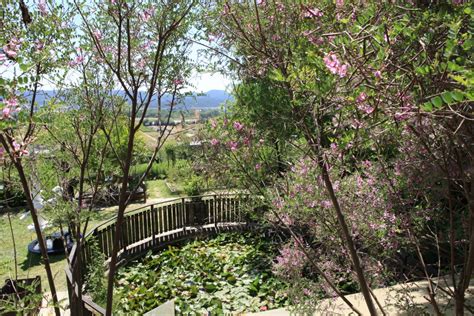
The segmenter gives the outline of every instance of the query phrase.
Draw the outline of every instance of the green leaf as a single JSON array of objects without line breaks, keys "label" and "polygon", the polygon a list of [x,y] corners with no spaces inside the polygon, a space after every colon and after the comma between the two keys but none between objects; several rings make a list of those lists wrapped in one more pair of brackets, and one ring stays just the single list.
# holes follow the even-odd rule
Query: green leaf
[{"label": "green leaf", "polygon": [[451,92],[444,92],[441,96],[443,100],[446,104],[450,104],[453,103],[453,98],[451,94]]},{"label": "green leaf", "polygon": [[20,64],[19,66],[21,71],[26,72],[28,69],[28,65],[24,64]]},{"label": "green leaf", "polygon": [[433,110],[433,106],[431,102],[425,102],[421,107],[422,110],[426,112],[431,112]]},{"label": "green leaf", "polygon": [[457,101],[460,102],[464,99],[464,94],[459,91],[455,91],[451,93],[452,98]]},{"label": "green leaf", "polygon": [[437,96],[435,97],[431,100],[431,101],[434,106],[434,107],[438,109],[442,107],[443,103],[443,99],[442,101],[441,97]]}]

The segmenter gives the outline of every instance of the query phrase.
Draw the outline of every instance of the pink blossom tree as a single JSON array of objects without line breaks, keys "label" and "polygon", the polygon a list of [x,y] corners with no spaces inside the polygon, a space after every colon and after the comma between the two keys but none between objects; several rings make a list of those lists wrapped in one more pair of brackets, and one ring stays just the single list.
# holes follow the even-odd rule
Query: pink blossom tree
[{"label": "pink blossom tree", "polygon": [[[116,228],[111,259],[109,264],[106,315],[112,315],[113,290],[120,239],[122,235],[122,226],[125,210],[130,201],[128,192],[134,192],[139,187],[130,187],[129,178],[135,140],[138,131],[143,123],[148,110],[153,103],[157,105],[158,119],[161,123],[155,147],[144,174],[139,179],[138,183],[142,182],[171,131],[167,127],[173,110],[180,98],[190,72],[189,41],[185,40],[193,19],[195,1],[186,1],[156,3],[149,1],[130,1],[119,0],[106,2],[98,1],[81,3],[74,1],[76,8],[82,19],[85,36],[84,40],[89,50],[94,53],[94,57],[103,64],[104,68],[111,72],[117,86],[124,91],[126,98],[130,105],[129,109],[127,149],[120,161],[122,172]],[[165,95],[171,95],[170,104],[164,104]],[[161,117],[162,110],[168,110],[166,117]]]}]

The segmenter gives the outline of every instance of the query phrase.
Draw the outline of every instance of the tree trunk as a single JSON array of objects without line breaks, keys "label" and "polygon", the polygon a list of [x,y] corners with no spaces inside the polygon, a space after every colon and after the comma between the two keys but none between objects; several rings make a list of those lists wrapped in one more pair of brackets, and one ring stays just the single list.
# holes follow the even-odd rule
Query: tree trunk
[{"label": "tree trunk", "polygon": [[60,316],[60,311],[54,280],[50,265],[49,258],[46,247],[45,240],[42,233],[39,222],[36,209],[35,209],[26,177],[24,173],[23,167],[20,161],[14,162],[14,163],[19,175],[20,179],[26,198],[28,207],[33,221],[36,234],[41,253],[45,268],[54,306],[56,316]]},{"label": "tree trunk", "polygon": [[369,287],[365,278],[358,255],[343,214],[334,191],[326,165],[322,158],[319,161],[319,165],[322,173],[322,177],[325,184],[326,189],[332,201],[337,216],[338,222],[343,234],[345,241],[350,253],[351,258],[359,283],[360,288],[365,300],[367,306],[371,315],[377,315],[377,311],[373,302]]}]

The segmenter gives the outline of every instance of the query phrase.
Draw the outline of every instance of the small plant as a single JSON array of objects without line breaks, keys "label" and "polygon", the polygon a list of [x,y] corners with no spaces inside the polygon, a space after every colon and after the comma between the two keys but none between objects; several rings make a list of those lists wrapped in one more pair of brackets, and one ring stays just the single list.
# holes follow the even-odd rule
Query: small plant
[{"label": "small plant", "polygon": [[204,186],[204,182],[202,178],[198,176],[194,175],[185,183],[184,189],[185,193],[189,196],[197,196],[201,194],[203,190],[202,190]]},{"label": "small plant", "polygon": [[0,315],[11,315],[16,314],[21,310],[23,315],[36,315],[42,302],[43,296],[41,292],[41,281],[39,277],[32,279],[28,279],[8,280],[2,288],[0,288]]},{"label": "small plant", "polygon": [[96,239],[88,241],[90,242],[91,260],[87,268],[87,273],[85,282],[85,286],[86,292],[90,294],[94,302],[98,303],[100,305],[105,304],[106,300],[106,291],[107,293],[106,285],[105,268],[104,264],[105,258],[104,254],[101,252]]}]

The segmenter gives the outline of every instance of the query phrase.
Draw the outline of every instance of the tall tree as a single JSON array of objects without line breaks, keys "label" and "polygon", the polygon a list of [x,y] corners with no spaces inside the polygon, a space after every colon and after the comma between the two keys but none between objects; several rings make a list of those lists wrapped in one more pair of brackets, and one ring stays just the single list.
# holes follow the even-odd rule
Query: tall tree
[{"label": "tall tree", "polygon": [[[148,110],[153,103],[157,105],[158,120],[160,124],[155,148],[149,161],[145,172],[138,181],[139,185],[148,173],[159,151],[170,133],[171,129],[167,128],[174,107],[179,100],[182,89],[185,85],[185,78],[190,74],[189,61],[189,42],[184,39],[191,28],[193,11],[196,1],[192,0],[155,2],[149,1],[127,1],[120,0],[104,3],[100,1],[83,3],[75,2],[77,10],[82,18],[85,33],[88,37],[91,49],[106,68],[113,73],[115,82],[124,92],[129,103],[128,116],[128,132],[127,149],[124,157],[120,159],[122,172],[116,228],[112,254],[109,266],[106,314],[112,315],[114,281],[125,210],[130,201],[131,192],[135,191],[138,187],[130,187],[129,177],[134,145],[137,133],[142,125]],[[165,96],[172,96],[169,105],[163,102]],[[166,117],[161,117],[162,110],[168,110]],[[107,136],[107,130],[103,129]]]}]

